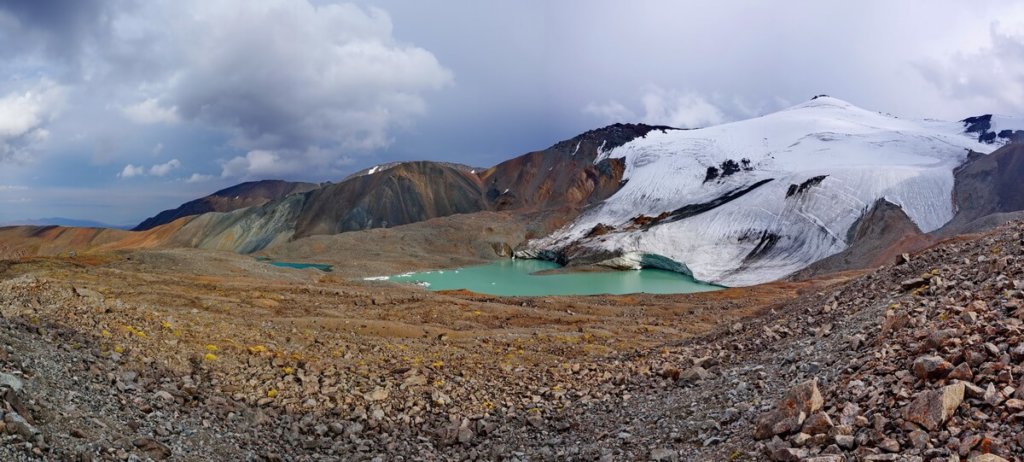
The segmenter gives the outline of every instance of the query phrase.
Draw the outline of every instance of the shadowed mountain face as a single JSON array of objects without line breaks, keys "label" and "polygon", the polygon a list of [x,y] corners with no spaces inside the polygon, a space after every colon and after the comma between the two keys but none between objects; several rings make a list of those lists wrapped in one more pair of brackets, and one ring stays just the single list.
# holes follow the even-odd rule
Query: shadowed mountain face
[{"label": "shadowed mountain face", "polygon": [[228,212],[239,209],[264,204],[271,201],[279,199],[291,194],[306,192],[316,189],[320,186],[312,183],[290,182],[275,180],[258,181],[242,183],[216,192],[208,196],[188,202],[175,209],[167,210],[145,220],[132,231],[144,231],[173,221],[183,217],[198,215],[210,212]]},{"label": "shadowed mountain face", "polygon": [[[534,214],[531,219],[539,223],[542,231],[549,231],[573,219],[581,208],[609,197],[621,187],[624,164],[620,159],[607,159],[594,163],[601,153],[657,130],[664,131],[672,128],[639,124],[614,124],[559,143],[545,150],[528,153],[483,171],[445,162],[410,162],[386,164],[352,175],[341,182],[321,187],[315,184],[266,181],[244,183],[187,203],[146,220],[133,230],[139,231],[154,228],[182,217],[200,215],[210,212],[240,212],[201,220],[209,230],[194,236],[211,247],[256,250],[280,239],[284,233],[293,238],[402,225],[439,217],[490,210],[520,210]],[[536,215],[544,210],[558,213]]]},{"label": "shadowed mountain face", "polygon": [[455,214],[479,212],[486,209],[480,179],[470,171],[444,164],[431,162],[407,162],[370,174],[361,175],[308,193],[295,223],[295,238],[309,236],[402,225]]},{"label": "shadowed mountain face", "polygon": [[956,213],[952,221],[942,228],[938,234],[945,236],[988,229],[1010,220],[1020,218],[1024,209],[1024,189],[1021,185],[1021,180],[1024,176],[1024,143],[1010,143],[988,155],[972,154],[968,162],[955,171],[955,184],[953,195]]},{"label": "shadowed mountain face", "polygon": [[251,252],[303,237],[398,226],[441,217],[485,211],[511,211],[521,216],[533,236],[545,234],[574,219],[582,208],[605,199],[621,188],[624,169],[620,159],[595,161],[602,152],[643,136],[653,130],[667,130],[671,128],[628,124],[616,124],[583,134],[545,150],[528,153],[481,172],[462,165],[438,162],[408,162],[378,166],[347,178],[342,182],[283,197],[260,205],[224,213],[207,213],[186,224],[177,234],[195,247]]},{"label": "shadowed mountain face", "polygon": [[594,164],[600,154],[647,135],[651,131],[674,130],[670,127],[635,124],[615,124],[599,129],[593,130],[557,144],[545,150],[532,152],[501,163],[481,173],[480,177],[486,188],[486,198],[491,207],[497,210],[513,210],[517,209],[540,210],[567,206],[577,208],[598,202],[612,195],[620,188],[624,170],[624,162],[620,159],[605,159]]}]

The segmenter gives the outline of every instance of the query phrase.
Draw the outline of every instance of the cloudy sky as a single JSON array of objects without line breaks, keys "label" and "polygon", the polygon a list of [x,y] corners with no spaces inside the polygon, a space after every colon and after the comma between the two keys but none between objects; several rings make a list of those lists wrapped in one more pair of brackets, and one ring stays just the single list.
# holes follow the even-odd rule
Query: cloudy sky
[{"label": "cloudy sky", "polygon": [[567,0],[450,1],[386,0],[350,3],[309,0],[0,0],[0,221],[59,216],[130,225],[163,209],[244,180],[270,178],[318,181],[336,180],[360,168],[387,161],[429,159],[486,166],[615,121],[637,121],[692,127],[757,116],[826,92],[866,108],[904,116],[955,119],[988,112],[1024,116],[1024,1],[855,1],[718,2]]}]

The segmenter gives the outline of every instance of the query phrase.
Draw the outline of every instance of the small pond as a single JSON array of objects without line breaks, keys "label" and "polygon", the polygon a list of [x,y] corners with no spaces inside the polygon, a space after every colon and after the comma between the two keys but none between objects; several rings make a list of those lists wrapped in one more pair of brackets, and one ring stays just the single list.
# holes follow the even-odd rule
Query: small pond
[{"label": "small pond", "polygon": [[679,273],[656,269],[592,272],[560,273],[539,275],[533,273],[561,268],[558,264],[546,261],[517,259],[513,260],[503,260],[488,264],[463,268],[406,274],[384,278],[367,278],[374,280],[386,280],[402,283],[416,283],[435,291],[464,289],[479,293],[506,296],[586,295],[648,293],[653,294],[690,293],[718,290],[723,287],[695,281],[692,277]]},{"label": "small pond", "polygon": [[268,262],[273,266],[289,268],[300,269],[306,269],[311,268],[326,272],[332,272],[332,265],[311,263],[282,262],[274,261]]}]

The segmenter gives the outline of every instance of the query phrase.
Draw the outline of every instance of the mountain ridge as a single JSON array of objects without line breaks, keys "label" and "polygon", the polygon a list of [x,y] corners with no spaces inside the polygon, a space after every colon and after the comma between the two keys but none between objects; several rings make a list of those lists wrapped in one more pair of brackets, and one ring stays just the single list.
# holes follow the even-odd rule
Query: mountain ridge
[{"label": "mountain ridge", "polygon": [[227,212],[256,205],[261,205],[273,200],[279,199],[291,194],[306,192],[320,187],[319,183],[289,182],[281,180],[258,180],[238,184],[219,190],[209,195],[187,202],[176,208],[163,211],[152,217],[148,218],[133,228],[132,231],[145,231],[183,217],[197,215],[210,212]]},{"label": "mountain ridge", "polygon": [[[504,212],[502,222],[516,224],[503,238],[467,235],[473,249],[494,248],[494,257],[542,258],[568,265],[600,265],[618,269],[654,267],[690,274],[702,281],[739,286],[872,264],[899,252],[917,250],[936,239],[941,228],[952,229],[953,218],[971,219],[966,229],[984,229],[1017,216],[1018,199],[990,210],[969,200],[953,203],[967,183],[983,193],[984,179],[967,181],[969,172],[999,170],[989,164],[1012,154],[988,157],[987,151],[1016,149],[1011,136],[979,141],[979,134],[1016,123],[1013,119],[987,116],[985,130],[977,130],[978,117],[954,122],[904,119],[860,108],[836,98],[824,96],[783,110],[752,119],[691,130],[641,124],[615,124],[590,131],[484,169],[443,162],[396,162],[364,169],[337,183],[288,183],[304,190],[256,198],[256,205],[227,201],[229,211],[174,215],[210,197],[231,198],[232,189],[260,182],[244,183],[162,213],[172,221],[136,236],[111,233],[73,234],[66,230],[14,232],[17,236],[50,236],[66,242],[94,242],[106,249],[134,246],[181,246],[246,253],[271,252],[283,244],[313,237],[373,229],[385,229],[447,217],[469,217],[482,212]],[[876,239],[856,239],[857,234],[876,236],[885,229],[900,229],[909,234],[878,246],[868,245]],[[1013,174],[999,176],[1004,185],[985,197],[1013,192]],[[800,272],[821,260],[825,262],[806,272]]]},{"label": "mountain ridge", "polygon": [[354,175],[339,183],[327,183],[309,191],[289,195],[258,205],[226,211],[201,214],[181,226],[181,231],[195,247],[252,253],[280,243],[311,236],[397,226],[445,216],[490,211],[518,211],[533,230],[531,236],[543,235],[563,225],[585,207],[603,200],[619,188],[623,171],[619,160],[596,161],[605,146],[618,145],[657,130],[668,130],[672,128],[637,124],[615,124],[587,132],[543,150],[526,153],[481,171],[458,164],[427,161],[392,163]]}]

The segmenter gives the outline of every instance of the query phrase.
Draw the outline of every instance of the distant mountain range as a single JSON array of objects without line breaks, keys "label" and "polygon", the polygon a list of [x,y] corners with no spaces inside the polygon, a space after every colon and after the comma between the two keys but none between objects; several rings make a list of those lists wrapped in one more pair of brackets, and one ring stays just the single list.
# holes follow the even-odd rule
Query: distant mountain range
[{"label": "distant mountain range", "polygon": [[[166,211],[135,228],[142,231],[189,215],[194,218],[180,226],[195,247],[252,252],[302,237],[398,226],[447,216],[485,211],[514,211],[524,214],[524,220],[536,221],[536,235],[546,234],[573,219],[582,208],[604,200],[619,189],[623,163],[616,159],[597,161],[601,150],[618,146],[652,131],[671,129],[638,124],[617,124],[591,131],[543,150],[529,153],[486,169],[479,169],[452,163],[423,161],[384,164],[355,174],[338,183],[312,184],[273,182],[273,190],[261,187],[266,182],[246,183],[185,204],[177,209]],[[219,213],[207,213],[212,203]]]},{"label": "distant mountain range", "polygon": [[[960,228],[1005,208],[954,200],[954,185],[966,185],[953,172],[973,159],[1021,137],[1022,120],[985,115],[954,122],[904,119],[860,108],[839,99],[822,95],[802,104],[757,118],[695,130],[620,124],[599,129],[485,169],[435,162],[390,163],[354,174],[343,181],[226,214],[205,216],[187,225],[198,246],[251,252],[303,237],[396,226],[442,216],[488,211],[513,211],[532,223],[532,240],[520,244],[516,253],[519,257],[551,259],[567,265],[592,264],[621,268],[658,267],[693,274],[697,279],[728,285],[751,285],[785,277],[849,248],[853,244],[879,246],[879,239],[856,239],[886,227],[874,221],[904,216],[905,227],[921,234],[936,232],[951,222]],[[847,262],[866,261],[885,249],[880,248]],[[1014,195],[1012,187],[1001,186],[997,193]]]},{"label": "distant mountain range", "polygon": [[[699,280],[733,286],[751,285],[792,276],[868,267],[909,249],[919,249],[945,237],[981,230],[1024,215],[1024,188],[1017,187],[1024,168],[1024,120],[988,115],[952,122],[904,119],[860,108],[839,99],[822,95],[800,105],[752,119],[693,130],[638,124],[613,124],[485,168],[431,161],[388,163],[360,171],[332,184],[297,183],[271,180],[243,183],[157,214],[134,228],[144,233],[101,233],[89,238],[108,249],[137,246],[183,246],[251,253],[310,237],[398,226],[439,218],[498,212],[523,232],[515,241],[497,242],[493,228],[459,237],[467,243],[486,243],[498,255],[548,259],[567,265],[597,265],[618,268],[656,267],[692,274]],[[27,230],[17,235],[80,242],[84,237],[60,231],[37,233]],[[99,224],[47,221],[41,224],[92,226]],[[331,253],[331,246],[320,239],[315,252]]]},{"label": "distant mountain range", "polygon": [[58,217],[51,217],[49,218],[15,220],[0,222],[0,227],[9,226],[58,226],[69,227],[121,229],[124,230],[131,229],[133,225],[114,225],[88,220]]}]

